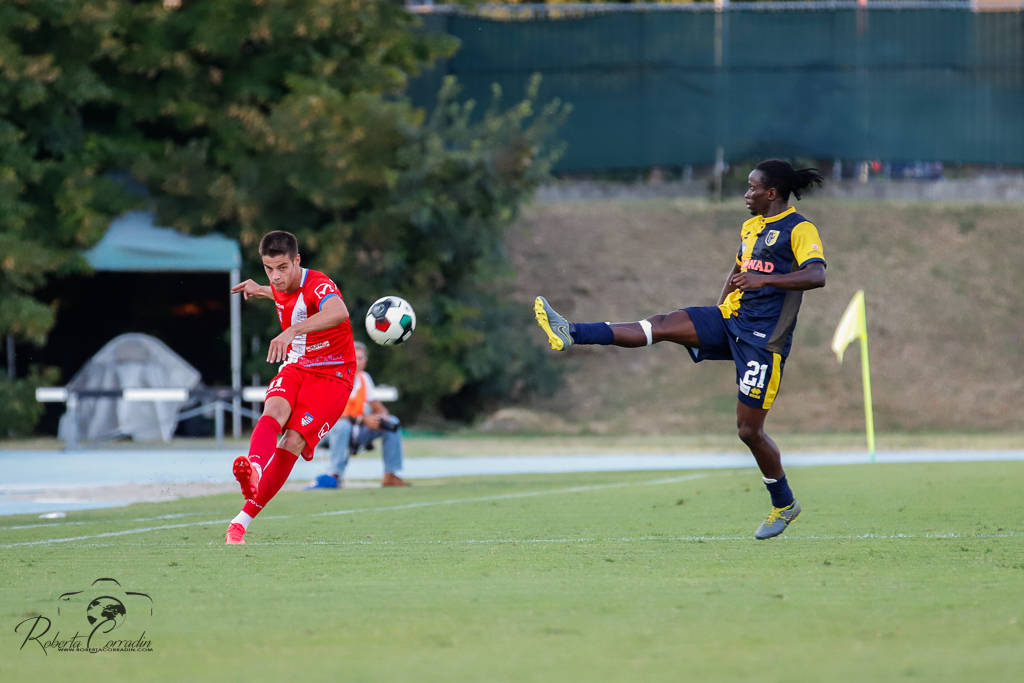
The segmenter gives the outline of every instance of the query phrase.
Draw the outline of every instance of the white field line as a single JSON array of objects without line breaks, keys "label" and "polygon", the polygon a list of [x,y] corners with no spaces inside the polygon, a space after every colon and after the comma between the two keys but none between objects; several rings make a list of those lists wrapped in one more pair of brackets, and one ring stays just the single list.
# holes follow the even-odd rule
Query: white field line
[{"label": "white field line", "polygon": [[[753,535],[735,536],[694,536],[665,536],[613,537],[602,538],[592,537],[536,539],[528,538],[465,539],[461,540],[439,539],[399,541],[354,540],[350,541],[280,541],[256,542],[251,545],[324,545],[357,546],[450,545],[534,544],[641,543],[656,542],[684,542],[688,543],[749,541],[753,539]],[[987,534],[965,534],[956,532],[904,534],[809,535],[805,536],[790,534],[778,537],[775,541],[846,541],[869,540],[976,540],[1011,538],[1024,538],[1024,533],[1012,532],[1002,532]]]},{"label": "white field line", "polygon": [[[651,486],[683,482],[707,477],[703,472],[684,476],[636,482],[622,482],[558,489],[466,498],[459,498],[391,506],[347,509],[318,513],[311,516],[318,516],[404,510],[463,503],[484,502],[548,495],[576,493],[635,486]],[[148,532],[227,523],[229,519],[211,520],[145,527],[77,536],[4,544],[0,544],[0,549],[74,542],[93,539],[115,537]],[[268,516],[260,519],[289,519],[292,515]]]},{"label": "white field line", "polygon": [[[626,544],[641,543],[691,543],[748,542],[754,539],[752,535],[734,536],[655,536],[598,538],[594,537],[463,539],[428,539],[401,541],[374,540],[320,541],[280,541],[254,542],[247,544],[254,546],[327,546],[346,547],[375,546],[398,547],[406,546],[517,545],[616,543]],[[1024,532],[1007,532],[972,534],[953,532],[919,534],[885,534],[813,535],[803,536],[790,533],[771,540],[776,543],[780,542],[795,543],[804,541],[819,542],[890,540],[894,541],[915,540],[982,540],[1024,538]],[[195,543],[89,543],[78,546],[85,548],[132,547],[197,547]],[[219,541],[210,541],[205,545],[222,545]]]},{"label": "white field line", "polygon": [[[53,528],[64,526],[79,525],[88,525],[104,523],[101,519],[91,521],[67,521],[6,526],[0,526],[0,531],[7,530],[19,530],[48,527]],[[174,513],[152,517],[136,518],[124,521],[132,522],[154,521],[168,519],[173,519],[202,514],[213,514],[211,513]]]},{"label": "white field line", "polygon": [[371,510],[402,510],[470,502],[485,502],[533,497],[555,493],[564,494],[593,491],[635,486],[649,486],[683,482],[705,477],[707,474],[693,474],[684,476],[640,482],[622,482],[606,484],[582,486],[562,489],[555,491],[538,491],[514,493],[479,497],[452,499],[441,501],[424,502],[378,508],[362,508],[323,512],[310,515],[315,517],[359,513]]}]

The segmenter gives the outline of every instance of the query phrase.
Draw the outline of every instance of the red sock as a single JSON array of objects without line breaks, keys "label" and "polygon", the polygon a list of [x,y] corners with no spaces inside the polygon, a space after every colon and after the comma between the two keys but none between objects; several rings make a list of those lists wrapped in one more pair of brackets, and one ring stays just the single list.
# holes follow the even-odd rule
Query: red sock
[{"label": "red sock", "polygon": [[273,498],[283,485],[289,476],[299,456],[286,450],[277,448],[273,457],[266,467],[260,480],[254,501],[261,509]]},{"label": "red sock", "polygon": [[251,461],[257,463],[261,468],[265,467],[275,453],[278,437],[281,431],[281,426],[275,418],[265,415],[260,417],[253,431],[250,442],[249,457]]}]

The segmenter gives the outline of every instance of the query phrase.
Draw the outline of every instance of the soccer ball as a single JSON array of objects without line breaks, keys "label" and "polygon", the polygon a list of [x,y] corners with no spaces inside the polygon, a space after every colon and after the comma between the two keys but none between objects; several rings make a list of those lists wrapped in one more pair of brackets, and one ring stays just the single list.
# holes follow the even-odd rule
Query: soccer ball
[{"label": "soccer ball", "polygon": [[367,333],[372,341],[380,345],[390,345],[401,344],[410,338],[415,328],[416,322],[416,315],[411,305],[401,297],[393,296],[386,296],[379,299],[370,306],[365,318],[365,325]]}]

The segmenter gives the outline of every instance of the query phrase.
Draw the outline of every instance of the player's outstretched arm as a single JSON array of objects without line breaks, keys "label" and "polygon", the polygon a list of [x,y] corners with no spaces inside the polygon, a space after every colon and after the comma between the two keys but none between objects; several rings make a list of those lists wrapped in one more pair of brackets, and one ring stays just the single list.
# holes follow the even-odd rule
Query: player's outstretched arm
[{"label": "player's outstretched arm", "polygon": [[252,298],[258,298],[273,299],[273,293],[270,285],[261,285],[250,279],[248,279],[231,287],[231,293],[242,293],[245,300]]},{"label": "player's outstretched arm", "polygon": [[324,330],[340,324],[349,318],[349,312],[344,302],[337,296],[331,296],[323,301],[321,310],[305,320],[291,326],[270,341],[267,360],[270,364],[284,361],[287,356],[287,348],[296,335]]}]

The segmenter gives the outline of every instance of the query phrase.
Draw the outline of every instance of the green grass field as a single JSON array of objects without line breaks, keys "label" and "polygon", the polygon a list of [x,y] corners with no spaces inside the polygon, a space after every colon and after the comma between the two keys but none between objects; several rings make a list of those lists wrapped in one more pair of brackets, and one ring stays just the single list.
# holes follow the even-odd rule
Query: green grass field
[{"label": "green grass field", "polygon": [[[422,482],[407,490],[358,489],[282,493],[251,528],[246,547],[224,547],[223,530],[241,502],[235,494],[74,513],[54,524],[29,516],[0,518],[0,623],[3,629],[0,681],[80,680],[709,681],[1015,681],[1024,669],[1024,524],[1019,501],[1024,462],[932,465],[872,465],[792,469],[790,476],[805,512],[782,538],[756,542],[751,534],[768,509],[767,497],[755,471],[647,472],[479,478]],[[59,628],[62,639],[91,628],[84,616],[94,578],[116,577],[124,590],[149,593],[153,614],[126,598],[127,618],[106,639],[146,637],[152,652],[87,654],[40,647]],[[40,614],[51,619],[53,632],[25,644],[28,626],[18,623]],[[65,603],[58,617],[58,595],[82,589],[84,601]]]}]

